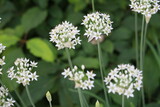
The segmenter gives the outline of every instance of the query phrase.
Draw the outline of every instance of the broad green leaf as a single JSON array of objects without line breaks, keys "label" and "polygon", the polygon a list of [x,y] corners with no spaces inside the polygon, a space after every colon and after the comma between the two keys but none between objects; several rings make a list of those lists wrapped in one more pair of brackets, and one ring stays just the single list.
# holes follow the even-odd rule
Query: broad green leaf
[{"label": "broad green leaf", "polygon": [[88,68],[99,68],[99,63],[97,58],[88,57],[78,56],[80,57],[76,57],[73,61],[74,64],[80,66],[83,64]]},{"label": "broad green leaf", "polygon": [[34,7],[30,9],[25,12],[22,17],[21,21],[23,28],[24,26],[25,32],[27,32],[32,29],[36,27],[44,21],[47,15],[47,11],[45,10],[41,10],[41,9],[37,7]]},{"label": "broad green leaf", "polygon": [[34,56],[40,57],[44,60],[49,62],[53,62],[55,58],[55,56],[52,52],[51,48],[49,46],[46,42],[45,40],[38,38],[34,38],[27,41],[27,47]]},{"label": "broad green leaf", "polygon": [[46,8],[48,4],[48,1],[50,0],[32,0],[42,8]]},{"label": "broad green leaf", "polygon": [[0,44],[1,42],[4,46],[9,47],[16,44],[19,40],[19,38],[15,36],[5,35],[0,35]]},{"label": "broad green leaf", "polygon": [[113,53],[114,47],[113,43],[109,40],[107,40],[103,43],[102,44],[102,49],[107,52],[109,53]]},{"label": "broad green leaf", "polygon": [[112,35],[111,33],[111,38],[114,40],[126,40],[130,38],[131,38],[132,35],[130,34],[132,33],[129,29],[124,27],[121,27],[113,31]]}]

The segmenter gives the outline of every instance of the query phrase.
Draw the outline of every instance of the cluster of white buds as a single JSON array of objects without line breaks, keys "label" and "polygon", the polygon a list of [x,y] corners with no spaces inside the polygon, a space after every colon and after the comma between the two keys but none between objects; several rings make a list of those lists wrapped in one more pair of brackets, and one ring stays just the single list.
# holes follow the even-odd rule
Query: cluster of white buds
[{"label": "cluster of white buds", "polygon": [[35,70],[34,73],[31,72],[34,67],[37,67],[37,62],[31,61],[29,59],[23,58],[19,58],[14,62],[15,66],[13,66],[7,71],[9,79],[10,77],[12,81],[12,79],[17,79],[17,83],[21,84],[22,82],[23,86],[29,85],[29,82],[35,80],[37,80],[38,75],[37,75]]},{"label": "cluster of white buds", "polygon": [[160,10],[160,5],[158,4],[159,2],[159,0],[130,0],[131,2],[130,6],[133,11],[140,13],[144,15],[146,19],[146,23],[148,23],[152,15],[157,13],[158,10]]},{"label": "cluster of white buds", "polygon": [[61,23],[63,24],[60,24],[50,31],[52,32],[48,33],[50,34],[50,41],[54,43],[56,43],[56,45],[54,46],[58,47],[58,50],[65,48],[75,49],[75,47],[77,44],[81,44],[81,41],[79,37],[76,37],[77,34],[79,34],[79,30],[70,23],[66,21],[64,22]]},{"label": "cluster of white buds", "polygon": [[78,69],[77,65],[76,67],[75,65],[73,69],[67,68],[69,69],[64,69],[64,72],[62,72],[62,75],[64,75],[64,78],[69,77],[69,81],[70,80],[75,82],[75,88],[82,88],[83,90],[87,89],[91,90],[92,88],[93,86],[94,88],[94,77],[97,75],[92,72],[94,71],[87,71],[87,73],[85,73],[84,69],[85,71],[85,66],[83,65],[82,64],[81,69]]},{"label": "cluster of white buds", "polygon": [[88,16],[84,16],[84,21],[83,19],[82,25],[84,25],[86,29],[85,32],[85,34],[84,35],[88,37],[88,41],[90,41],[94,39],[96,40],[100,39],[102,35],[107,35],[107,37],[109,33],[111,33],[112,28],[113,30],[112,25],[113,22],[110,20],[110,16],[109,15],[97,12],[89,14],[86,15]]},{"label": "cluster of white buds", "polygon": [[[5,64],[4,59],[5,61],[5,57],[4,55],[1,59],[0,57],[0,74],[2,74],[2,71],[1,73],[2,70],[2,66]],[[5,46],[3,46],[0,42],[0,55],[4,49],[5,51]]]},{"label": "cluster of white buds", "polygon": [[128,97],[126,98],[133,97],[134,97],[133,93],[135,90],[136,88],[139,91],[142,86],[142,71],[141,71],[137,69],[133,66],[128,64],[120,64],[122,65],[118,65],[118,67],[112,70],[111,71],[108,75],[108,77],[106,77],[104,81],[106,83],[108,90],[109,88],[108,92],[111,93],[109,92],[116,93],[116,92],[120,95],[124,95]]},{"label": "cluster of white buds", "polygon": [[8,98],[9,93],[8,95],[8,89],[5,88],[1,86],[0,89],[0,107],[10,107],[14,106],[15,101],[11,98]]}]

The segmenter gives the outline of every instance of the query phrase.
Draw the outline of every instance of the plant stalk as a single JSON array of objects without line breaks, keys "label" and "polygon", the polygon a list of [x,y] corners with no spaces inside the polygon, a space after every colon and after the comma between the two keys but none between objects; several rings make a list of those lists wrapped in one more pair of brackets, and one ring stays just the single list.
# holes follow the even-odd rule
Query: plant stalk
[{"label": "plant stalk", "polygon": [[25,86],[27,93],[28,97],[33,107],[35,107],[35,105],[32,100],[29,90],[27,85]]},{"label": "plant stalk", "polygon": [[122,97],[122,107],[125,107],[125,103],[124,105],[125,99],[123,94]]},{"label": "plant stalk", "polygon": [[[145,37],[144,32],[144,26],[145,22],[144,24],[145,19],[144,21],[144,15],[142,21],[141,35],[140,48],[140,70],[144,71],[143,70],[144,56],[143,57],[144,53],[143,55],[144,49],[144,41],[145,43],[144,39],[144,35]],[[143,85],[141,90],[142,98],[142,103],[143,107],[145,107],[145,99],[144,92],[144,88]]]},{"label": "plant stalk", "polygon": [[104,92],[105,96],[105,105],[108,107],[110,107],[108,99],[106,90],[105,86],[104,81],[103,82],[104,76],[102,66],[102,60],[101,49],[99,41],[98,44],[98,55],[100,68],[101,78]]}]

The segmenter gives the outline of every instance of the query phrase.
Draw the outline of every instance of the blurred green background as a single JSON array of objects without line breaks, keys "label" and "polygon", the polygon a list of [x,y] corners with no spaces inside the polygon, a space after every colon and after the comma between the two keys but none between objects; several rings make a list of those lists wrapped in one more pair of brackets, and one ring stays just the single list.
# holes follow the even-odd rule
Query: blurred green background
[{"label": "blurred green background", "polygon": [[[88,13],[92,12],[91,0],[0,0],[0,16],[2,19],[0,25],[0,42],[7,47],[3,55],[6,56],[5,64],[3,71],[3,75],[0,77],[5,85],[7,86],[16,100],[19,101],[14,92],[14,90],[18,90],[27,105],[30,106],[30,102],[28,100],[25,89],[14,81],[9,80],[7,77],[6,72],[13,64],[16,58],[22,57],[26,57],[32,60],[38,61],[38,68],[36,70],[39,76],[38,81],[32,82],[29,87],[33,99],[37,107],[49,107],[48,103],[45,97],[46,92],[49,91],[52,93],[54,107],[79,107],[79,102],[77,94],[74,88],[74,84],[66,79],[65,80],[61,74],[62,70],[69,66],[67,60],[66,55],[64,50],[57,51],[57,48],[53,44],[49,42],[49,34],[50,30],[63,21],[67,20],[77,26],[81,31],[82,46],[77,46],[75,50],[70,50],[72,59],[74,64],[80,66],[84,64],[87,69],[93,70],[97,75],[94,89],[90,91],[84,91],[84,94],[91,107],[94,106],[97,99],[102,103],[104,102],[104,98],[100,76],[97,50],[97,46],[87,42],[87,38],[83,36],[84,28],[81,24],[84,15]],[[129,7],[130,1],[128,0],[95,0],[95,10],[101,12],[110,14],[114,29],[110,35],[104,39],[104,40],[101,44],[103,56],[103,60],[106,71],[105,72],[107,76],[109,70],[117,66],[117,64],[125,63],[136,64],[135,57],[135,47],[134,24],[134,14]],[[146,53],[144,64],[144,85],[146,105],[148,107],[160,107],[160,37],[160,14],[159,12],[152,17],[148,27]],[[140,107],[141,101],[140,92],[136,91],[134,98],[126,99],[126,107]],[[121,106],[121,96],[117,95],[109,94],[109,100],[111,104],[111,107],[117,107]],[[142,16],[138,14],[138,30],[140,34]]]}]

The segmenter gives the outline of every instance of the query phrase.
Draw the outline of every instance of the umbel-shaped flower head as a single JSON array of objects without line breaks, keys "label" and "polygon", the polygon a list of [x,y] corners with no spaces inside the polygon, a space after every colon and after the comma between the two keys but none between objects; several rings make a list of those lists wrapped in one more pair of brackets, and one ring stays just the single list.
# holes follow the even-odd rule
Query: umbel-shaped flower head
[{"label": "umbel-shaped flower head", "polygon": [[152,15],[157,13],[158,10],[160,10],[159,0],[130,0],[131,2],[130,6],[133,11],[140,13],[144,15],[146,19],[146,23],[148,23]]},{"label": "umbel-shaped flower head", "polygon": [[66,21],[64,22],[61,23],[63,24],[60,24],[50,31],[52,32],[48,33],[50,34],[50,41],[54,43],[56,43],[56,45],[54,46],[58,47],[58,50],[65,48],[75,49],[75,46],[78,44],[82,44],[79,42],[81,42],[80,38],[75,36],[78,34],[79,34],[79,30],[70,23]]},{"label": "umbel-shaped flower head", "polygon": [[22,82],[23,86],[29,85],[30,81],[37,80],[38,75],[37,75],[35,70],[34,73],[31,72],[33,68],[37,67],[37,62],[31,61],[29,59],[25,58],[19,58],[14,62],[15,66],[13,66],[7,71],[9,79],[10,77],[12,81],[12,79],[17,79],[17,83],[21,84]]},{"label": "umbel-shaped flower head", "polygon": [[109,32],[110,34],[112,29],[113,29],[112,27],[112,23],[114,22],[110,21],[110,16],[107,14],[100,13],[98,12],[94,12],[96,13],[87,14],[87,16],[84,16],[84,21],[83,19],[82,25],[84,25],[86,29],[85,32],[85,34],[84,35],[88,37],[88,41],[90,41],[94,39],[96,40],[100,39],[102,35],[106,35],[108,36]]},{"label": "umbel-shaped flower head", "polygon": [[133,92],[136,90],[134,89],[139,90],[142,86],[142,71],[141,71],[137,69],[133,66],[128,64],[120,64],[122,65],[118,65],[118,67],[112,70],[111,71],[108,75],[109,76],[105,78],[104,82],[105,82],[108,89],[109,89],[108,92],[117,93],[120,95],[124,95],[128,97],[126,98],[133,97],[134,97]]},{"label": "umbel-shaped flower head", "polygon": [[[4,59],[5,61],[5,57],[4,55],[1,59],[0,57],[0,74],[2,74],[2,71],[1,73],[2,70],[2,66],[5,64]],[[4,49],[5,51],[5,46],[3,46],[0,42],[0,55],[3,51]]]},{"label": "umbel-shaped flower head", "polygon": [[0,107],[10,107],[14,106],[15,101],[11,98],[7,97],[9,96],[8,91],[9,90],[1,86],[0,89]]},{"label": "umbel-shaped flower head", "polygon": [[62,72],[62,76],[63,74],[65,79],[66,78],[68,77],[69,79],[70,80],[75,82],[75,88],[82,88],[83,90],[87,89],[85,90],[89,89],[89,90],[93,88],[94,86],[94,77],[97,75],[92,72],[94,71],[87,71],[87,74],[85,71],[85,67],[83,64],[81,67],[81,69],[80,69],[76,66],[75,65],[73,69],[67,68],[69,69],[64,69],[64,72]]}]

